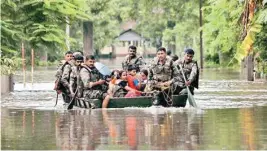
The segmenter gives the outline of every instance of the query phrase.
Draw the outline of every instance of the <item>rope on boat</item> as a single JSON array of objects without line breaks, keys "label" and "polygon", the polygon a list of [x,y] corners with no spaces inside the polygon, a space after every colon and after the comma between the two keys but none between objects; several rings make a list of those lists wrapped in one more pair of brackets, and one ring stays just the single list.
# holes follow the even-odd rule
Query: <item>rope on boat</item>
[{"label": "rope on boat", "polygon": [[168,106],[172,106],[173,104],[173,100],[171,96],[172,94],[172,89],[170,88],[168,88],[168,92],[166,94],[165,89],[161,91],[163,95],[164,99],[166,102]]},{"label": "rope on boat", "polygon": [[[142,92],[142,94],[153,94],[160,93],[160,91],[163,95],[163,97],[166,102],[168,106],[173,106],[173,96],[172,98],[173,93],[177,87],[177,84],[174,89],[172,86],[165,87],[167,86],[158,87],[162,90],[153,90],[149,92]],[[122,94],[129,93],[127,92],[120,92],[119,95]],[[166,93],[165,90],[168,89],[168,90]]]}]

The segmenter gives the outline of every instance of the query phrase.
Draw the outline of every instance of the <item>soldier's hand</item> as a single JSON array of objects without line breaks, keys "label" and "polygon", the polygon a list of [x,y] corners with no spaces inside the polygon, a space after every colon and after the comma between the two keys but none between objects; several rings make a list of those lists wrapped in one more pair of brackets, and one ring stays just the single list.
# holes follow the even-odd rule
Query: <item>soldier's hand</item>
[{"label": "soldier's hand", "polygon": [[71,92],[73,93],[70,94],[72,98],[75,96],[75,93]]},{"label": "soldier's hand", "polygon": [[190,86],[191,85],[191,81],[186,81],[185,84],[186,86]]},{"label": "soldier's hand", "polygon": [[160,82],[156,85],[162,86],[165,86],[164,82]]},{"label": "soldier's hand", "polygon": [[167,81],[168,82],[164,82],[163,85],[166,86],[170,86],[171,84],[171,82]]},{"label": "soldier's hand", "polygon": [[60,94],[63,92],[60,90],[56,90],[57,93]]},{"label": "soldier's hand", "polygon": [[103,80],[99,80],[98,83],[100,85],[105,83],[107,81]]},{"label": "soldier's hand", "polygon": [[71,93],[69,89],[67,87],[66,89],[66,93],[69,94]]}]

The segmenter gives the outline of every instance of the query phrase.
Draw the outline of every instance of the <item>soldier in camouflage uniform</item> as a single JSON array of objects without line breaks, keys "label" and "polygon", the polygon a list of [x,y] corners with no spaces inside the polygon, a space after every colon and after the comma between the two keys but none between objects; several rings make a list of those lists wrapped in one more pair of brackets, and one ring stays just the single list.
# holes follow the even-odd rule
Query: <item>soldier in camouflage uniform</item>
[{"label": "soldier in camouflage uniform", "polygon": [[[169,93],[171,90],[170,86],[176,81],[176,79],[175,75],[179,74],[178,73],[178,70],[176,66],[174,66],[174,64],[171,58],[166,56],[166,49],[163,47],[162,47],[158,49],[157,53],[157,57],[153,59],[153,60],[149,68],[149,83],[152,90],[160,90],[160,92],[156,94],[155,99],[153,103],[155,105],[166,105],[166,101],[164,101],[164,97],[170,97],[171,93]],[[168,96],[163,96],[164,94],[162,93],[168,93]],[[167,88],[163,90],[162,87],[163,87]]]},{"label": "soldier in camouflage uniform", "polygon": [[[197,88],[198,88],[199,75],[199,71],[198,66],[196,61],[192,60],[194,56],[194,51],[191,49],[186,49],[184,58],[178,59],[180,60],[175,61],[175,64],[179,70],[179,73],[177,77],[177,81],[175,82],[176,88],[175,93],[178,93],[183,94],[187,92],[186,90],[186,86],[189,86],[189,88],[192,94],[194,94],[194,87]],[[182,69],[185,75],[186,81],[184,79],[181,71],[180,70]]]},{"label": "soldier in camouflage uniform", "polygon": [[[95,61],[95,57],[91,55],[87,56],[86,57],[85,62],[80,71],[80,76],[82,81],[83,95],[84,99],[88,100],[91,99],[98,99],[103,100],[102,107],[105,108],[107,107],[110,97],[108,94],[103,92],[102,88],[101,84],[102,85],[106,82],[103,78],[102,74],[96,69],[94,65]],[[91,105],[93,105],[92,103]]]},{"label": "soldier in camouflage uniform", "polygon": [[70,86],[69,82],[70,76],[71,68],[73,65],[73,53],[70,51],[69,51],[65,53],[65,58],[64,62],[60,62],[64,64],[62,65],[60,65],[57,70],[56,77],[58,80],[59,78],[60,91],[62,92],[62,96],[65,103],[69,103],[70,101]]},{"label": "soldier in camouflage uniform", "polygon": [[80,54],[76,54],[74,57],[75,62],[74,64],[76,65],[71,68],[70,79],[70,91],[73,98],[76,92],[78,94],[76,95],[78,98],[82,97],[82,91],[83,91],[80,86],[77,90],[77,85],[82,85],[77,83],[78,81],[81,82],[80,78],[80,74],[79,74],[81,67],[81,66],[84,61],[83,56]]},{"label": "soldier in camouflage uniform", "polygon": [[122,63],[122,66],[123,70],[128,71],[128,67],[131,66],[135,66],[137,68],[137,72],[139,72],[142,65],[145,65],[145,63],[142,56],[136,56],[136,47],[134,46],[130,46],[128,51],[128,55],[125,58]]}]

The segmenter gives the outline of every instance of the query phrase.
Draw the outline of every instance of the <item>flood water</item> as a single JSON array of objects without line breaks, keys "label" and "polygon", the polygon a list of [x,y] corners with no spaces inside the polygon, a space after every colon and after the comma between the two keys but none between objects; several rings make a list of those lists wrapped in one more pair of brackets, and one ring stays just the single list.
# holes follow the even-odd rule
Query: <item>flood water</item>
[{"label": "flood water", "polygon": [[[184,108],[171,108],[155,107],[143,108],[103,109],[88,110],[76,108],[69,111],[64,108],[61,95],[59,98],[58,106],[54,107],[56,96],[53,90],[53,84],[55,71],[55,67],[35,69],[33,84],[31,83],[30,70],[27,71],[26,86],[23,85],[23,74],[19,71],[15,77],[15,92],[6,95],[2,95],[1,102],[1,149],[4,150],[108,150],[159,150],[163,149],[180,150],[219,150],[223,149],[228,150],[267,150],[267,83],[263,81],[248,82],[242,79],[242,75],[237,71],[233,70],[205,69],[201,71],[200,80],[200,89],[195,90],[195,97],[198,107],[197,109],[193,108],[188,105]],[[120,66],[118,59],[112,61],[108,60],[102,61],[107,64],[114,64],[109,67],[113,69]]]}]

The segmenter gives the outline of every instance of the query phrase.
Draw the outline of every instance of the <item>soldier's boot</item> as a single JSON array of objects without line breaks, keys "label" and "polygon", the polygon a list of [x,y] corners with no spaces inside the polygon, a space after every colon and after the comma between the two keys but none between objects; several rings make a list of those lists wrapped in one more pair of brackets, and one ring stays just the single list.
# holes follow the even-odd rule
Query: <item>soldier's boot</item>
[{"label": "soldier's boot", "polygon": [[90,108],[93,109],[97,108],[96,101],[97,103],[98,99],[91,99],[90,102]]},{"label": "soldier's boot", "polygon": [[90,107],[91,109],[95,109],[96,107],[94,103],[90,103]]},{"label": "soldier's boot", "polygon": [[70,102],[71,99],[67,94],[63,93],[62,93],[63,100],[65,104],[71,103]]}]

